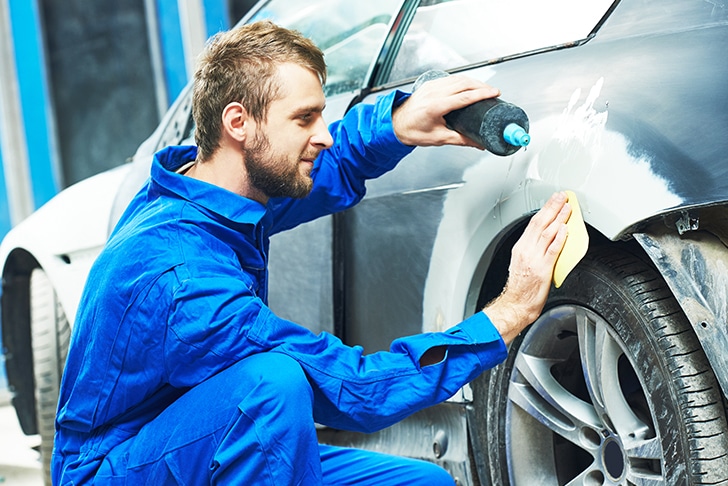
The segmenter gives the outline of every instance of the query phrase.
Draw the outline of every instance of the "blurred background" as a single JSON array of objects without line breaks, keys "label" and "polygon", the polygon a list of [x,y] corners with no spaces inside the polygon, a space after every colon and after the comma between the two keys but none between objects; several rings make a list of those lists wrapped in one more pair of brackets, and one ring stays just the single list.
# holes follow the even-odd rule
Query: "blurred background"
[{"label": "blurred background", "polygon": [[[12,228],[63,189],[85,178],[122,164],[134,153],[138,145],[152,132],[191,76],[196,58],[208,37],[235,24],[256,1],[252,0],[116,0],[110,3],[87,0],[0,0],[0,240]],[[3,357],[0,353],[0,406],[7,402],[9,395]]]}]

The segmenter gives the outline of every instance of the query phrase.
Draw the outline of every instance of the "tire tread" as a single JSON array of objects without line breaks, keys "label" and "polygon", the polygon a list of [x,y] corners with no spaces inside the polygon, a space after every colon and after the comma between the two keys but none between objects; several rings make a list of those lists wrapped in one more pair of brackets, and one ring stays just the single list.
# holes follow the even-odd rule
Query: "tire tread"
[{"label": "tire tread", "polygon": [[33,374],[35,382],[35,396],[38,431],[41,438],[40,450],[42,460],[44,484],[51,486],[51,473],[50,468],[55,432],[55,419],[61,378],[70,341],[70,326],[50,280],[42,269],[35,269],[31,275],[30,283],[31,299],[31,328],[33,359]]},{"label": "tire tread", "polygon": [[[713,371],[688,320],[665,282],[653,267],[636,257],[625,258],[624,252],[612,249],[606,251],[600,261],[617,272],[638,301],[649,320],[652,332],[671,364],[669,371],[680,391],[677,397],[682,415],[682,421],[688,441],[692,443],[690,469],[695,485],[713,485],[728,484],[728,429],[722,395]],[[644,277],[638,281],[637,275]]]}]

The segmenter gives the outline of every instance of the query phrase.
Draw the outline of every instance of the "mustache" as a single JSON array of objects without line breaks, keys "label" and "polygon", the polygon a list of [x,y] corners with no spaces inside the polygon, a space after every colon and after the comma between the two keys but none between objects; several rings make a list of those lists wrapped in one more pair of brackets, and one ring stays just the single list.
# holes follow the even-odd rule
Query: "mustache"
[{"label": "mustache", "polygon": [[300,158],[302,159],[306,159],[315,160],[320,155],[321,151],[322,150],[317,150],[313,151],[307,152],[302,153]]}]

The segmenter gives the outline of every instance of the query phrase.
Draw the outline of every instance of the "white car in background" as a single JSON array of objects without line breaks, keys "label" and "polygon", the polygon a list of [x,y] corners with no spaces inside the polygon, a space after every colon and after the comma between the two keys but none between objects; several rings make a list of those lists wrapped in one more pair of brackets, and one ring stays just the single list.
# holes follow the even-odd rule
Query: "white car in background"
[{"label": "white car in background", "polygon": [[[368,184],[368,196],[355,208],[276,236],[272,239],[270,305],[276,312],[314,330],[334,333],[347,343],[374,353],[402,335],[446,329],[497,296],[506,280],[510,250],[529,217],[556,189],[576,192],[590,233],[590,251],[559,288],[553,289],[542,317],[512,344],[508,360],[448,400],[374,435],[321,428],[320,440],[416,457],[443,464],[462,485],[669,485],[728,484],[728,426],[725,419],[728,390],[728,108],[728,9],[724,3],[695,0],[595,0],[370,0],[366,2],[273,0],[259,3],[242,22],[268,18],[309,35],[324,50],[330,70],[325,117],[332,122],[353,105],[394,89],[410,90],[415,77],[428,69],[462,72],[500,88],[504,98],[524,108],[530,119],[531,145],[505,158],[463,147],[418,148],[393,171]],[[166,145],[191,142],[190,92],[186,89],[131,162],[66,189],[9,233],[0,246],[2,277],[2,337],[14,405],[25,433],[41,433],[46,461],[52,446],[55,404],[72,322],[88,270],[128,201],[146,179],[152,154]]]}]

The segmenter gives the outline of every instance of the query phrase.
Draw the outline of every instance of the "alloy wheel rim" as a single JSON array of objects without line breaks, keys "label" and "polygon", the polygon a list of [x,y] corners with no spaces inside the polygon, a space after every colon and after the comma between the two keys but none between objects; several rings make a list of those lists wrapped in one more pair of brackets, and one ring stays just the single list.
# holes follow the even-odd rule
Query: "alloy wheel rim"
[{"label": "alloy wheel rim", "polygon": [[509,381],[506,411],[506,445],[509,474],[512,484],[605,485],[652,485],[665,484],[662,446],[659,430],[655,426],[654,406],[644,388],[644,381],[631,361],[631,354],[617,334],[605,320],[587,308],[576,305],[561,305],[546,312],[531,328],[520,346]]}]

